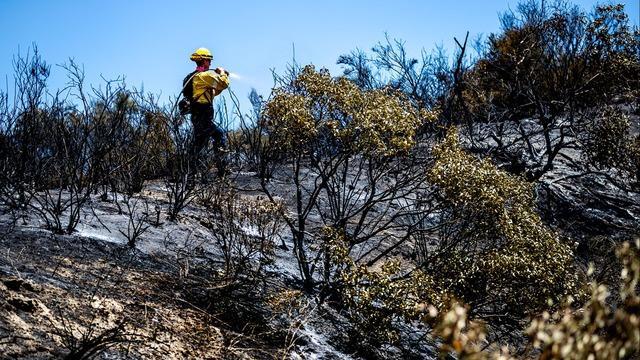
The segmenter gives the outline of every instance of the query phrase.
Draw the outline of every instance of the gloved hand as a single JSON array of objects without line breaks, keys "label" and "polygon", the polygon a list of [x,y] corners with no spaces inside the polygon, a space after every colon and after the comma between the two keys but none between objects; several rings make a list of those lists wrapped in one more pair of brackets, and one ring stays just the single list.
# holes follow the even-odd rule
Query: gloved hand
[{"label": "gloved hand", "polygon": [[214,71],[219,74],[225,73],[228,76],[230,72],[225,69],[221,67],[217,67]]}]

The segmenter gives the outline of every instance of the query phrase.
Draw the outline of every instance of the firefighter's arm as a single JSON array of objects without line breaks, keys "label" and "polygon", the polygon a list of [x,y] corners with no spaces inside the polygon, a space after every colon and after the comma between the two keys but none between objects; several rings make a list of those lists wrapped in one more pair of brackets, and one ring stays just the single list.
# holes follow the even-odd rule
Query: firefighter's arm
[{"label": "firefighter's arm", "polygon": [[214,89],[216,95],[218,94],[228,87],[230,82],[227,73],[223,71],[219,73],[212,71],[208,71],[202,74],[202,78],[208,86]]}]

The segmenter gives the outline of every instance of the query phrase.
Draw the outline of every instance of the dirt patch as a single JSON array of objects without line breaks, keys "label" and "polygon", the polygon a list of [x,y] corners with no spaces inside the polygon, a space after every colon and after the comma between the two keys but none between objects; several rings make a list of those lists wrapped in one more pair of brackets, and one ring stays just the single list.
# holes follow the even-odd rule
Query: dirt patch
[{"label": "dirt patch", "polygon": [[[73,354],[100,353],[99,358],[119,359],[144,358],[183,359],[187,358],[210,359],[233,358],[266,358],[276,350],[267,344],[228,329],[214,314],[190,302],[190,298],[177,276],[177,270],[168,259],[148,256],[117,244],[70,237],[42,236],[13,232],[0,239],[0,355],[1,359],[37,359],[58,358]],[[234,327],[245,328],[249,325],[236,323]]]}]

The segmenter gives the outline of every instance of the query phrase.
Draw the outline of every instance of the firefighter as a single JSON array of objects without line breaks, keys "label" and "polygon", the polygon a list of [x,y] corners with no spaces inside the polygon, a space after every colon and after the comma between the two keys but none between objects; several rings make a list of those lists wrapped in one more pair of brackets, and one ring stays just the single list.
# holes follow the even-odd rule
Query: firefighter
[{"label": "firefighter", "polygon": [[225,134],[214,122],[214,114],[213,103],[214,97],[218,95],[229,86],[229,72],[220,67],[210,71],[211,63],[213,59],[212,53],[207,48],[198,48],[189,58],[196,63],[196,69],[185,77],[183,81],[183,95],[190,103],[191,120],[193,129],[193,142],[190,148],[192,164],[199,168],[203,160],[203,151],[211,138],[213,142],[213,148],[219,175],[224,174],[227,169],[224,158],[225,148]]}]

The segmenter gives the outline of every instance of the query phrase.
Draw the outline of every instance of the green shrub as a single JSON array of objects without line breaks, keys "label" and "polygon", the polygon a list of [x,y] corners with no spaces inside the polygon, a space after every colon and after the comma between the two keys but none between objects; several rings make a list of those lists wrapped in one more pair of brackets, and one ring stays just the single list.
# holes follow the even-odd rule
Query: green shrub
[{"label": "green shrub", "polygon": [[611,359],[632,358],[640,353],[640,294],[637,289],[640,279],[640,240],[633,245],[627,242],[620,246],[617,253],[622,262],[623,267],[620,277],[621,287],[619,301],[607,300],[609,293],[607,286],[595,283],[591,285],[592,292],[590,298],[578,311],[568,306],[552,314],[546,312],[531,323],[528,332],[532,339],[535,347],[542,351],[541,357],[549,359]]},{"label": "green shrub", "polygon": [[536,313],[549,307],[548,303],[558,304],[567,296],[576,294],[580,287],[570,247],[559,239],[558,235],[544,225],[536,212],[532,186],[523,179],[498,170],[489,160],[478,160],[461,149],[455,131],[451,131],[442,143],[434,147],[435,164],[429,173],[433,183],[439,187],[443,200],[450,211],[448,216],[441,220],[447,225],[441,234],[439,247],[431,257],[432,261],[424,264],[426,269],[444,289],[453,293],[472,306],[473,311],[480,316],[498,315],[516,318]]},{"label": "green shrub", "polygon": [[[412,166],[410,158],[405,155],[414,147],[416,131],[422,123],[434,117],[433,113],[419,110],[398,92],[388,89],[362,90],[349,80],[342,78],[332,78],[326,70],[316,71],[313,66],[305,66],[290,82],[275,90],[273,97],[266,103],[264,113],[265,128],[268,138],[262,149],[261,164],[262,187],[269,199],[275,199],[276,187],[269,181],[273,172],[296,187],[292,190],[295,213],[285,219],[293,237],[294,249],[304,286],[310,290],[314,285],[313,274],[325,254],[318,254],[315,250],[323,246],[314,246],[321,237],[307,220],[312,212],[318,212],[324,224],[344,230],[349,227],[351,238],[350,247],[370,240],[375,232],[383,232],[375,225],[386,226],[381,218],[389,214],[388,206],[377,219],[372,219],[373,208],[380,204],[388,204],[406,195],[418,180],[412,177],[416,171],[406,171],[404,180],[397,173]],[[330,264],[325,264],[325,278],[328,282]],[[380,181],[394,176],[396,181],[387,183]]]},{"label": "green shrub", "polygon": [[640,169],[640,138],[631,134],[631,123],[627,115],[619,109],[610,106],[606,106],[595,117],[587,128],[584,153],[588,162],[599,168],[614,168],[639,180],[638,177]]},{"label": "green shrub", "polygon": [[397,322],[415,320],[419,318],[424,304],[435,304],[435,306],[442,306],[445,296],[437,291],[435,284],[432,278],[418,269],[409,273],[401,268],[399,260],[388,260],[375,269],[356,263],[349,257],[344,235],[332,229],[325,229],[326,242],[334,264],[340,269],[336,286],[343,304],[347,308],[358,333],[374,345],[382,343],[395,343],[399,337]]},{"label": "green shrub", "polygon": [[407,151],[414,143],[414,136],[419,125],[426,119],[433,118],[433,114],[425,111],[419,112],[402,93],[381,89],[364,91],[345,78],[332,78],[326,70],[318,72],[313,66],[305,66],[293,82],[291,88],[278,88],[271,100],[267,103],[265,112],[270,138],[284,151],[322,151],[319,147],[333,145],[335,150],[352,153],[363,153],[372,156],[390,156]]}]

